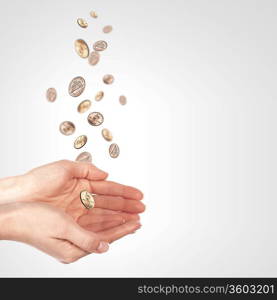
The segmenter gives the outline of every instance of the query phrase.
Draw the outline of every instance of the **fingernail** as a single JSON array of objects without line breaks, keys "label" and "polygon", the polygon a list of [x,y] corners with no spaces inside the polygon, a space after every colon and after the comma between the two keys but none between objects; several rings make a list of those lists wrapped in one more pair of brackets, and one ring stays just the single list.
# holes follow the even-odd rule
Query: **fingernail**
[{"label": "fingernail", "polygon": [[136,191],[135,197],[140,200],[142,200],[144,195],[143,194],[142,192],[138,191],[137,193]]},{"label": "fingernail", "polygon": [[141,225],[140,221],[137,221],[135,224],[137,225],[135,230],[132,232],[130,233],[134,233],[142,227],[142,223]]},{"label": "fingernail", "polygon": [[122,221],[122,224],[126,223],[126,220],[124,218]]},{"label": "fingernail", "polygon": [[130,233],[132,234],[137,233],[135,232],[141,228],[141,227],[140,225],[137,229]]},{"label": "fingernail", "polygon": [[139,227],[139,229],[142,225],[140,221],[138,221],[140,220],[136,221],[136,223]]},{"label": "fingernail", "polygon": [[106,174],[109,174],[107,172],[99,168],[96,169],[99,169],[97,170]]},{"label": "fingernail", "polygon": [[108,175],[108,173],[102,170],[98,169],[98,170],[100,173],[105,174],[105,177],[109,176]]},{"label": "fingernail", "polygon": [[97,251],[103,253],[103,252],[107,252],[109,248],[109,244],[106,242],[101,241],[97,249]]}]

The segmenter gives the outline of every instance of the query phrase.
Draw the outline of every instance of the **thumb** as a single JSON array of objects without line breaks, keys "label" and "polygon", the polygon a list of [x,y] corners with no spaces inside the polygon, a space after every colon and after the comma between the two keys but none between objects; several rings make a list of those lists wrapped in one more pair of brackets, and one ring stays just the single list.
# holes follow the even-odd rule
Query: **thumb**
[{"label": "thumb", "polygon": [[109,174],[104,171],[98,168],[94,165],[88,162],[79,162],[69,161],[65,161],[65,166],[69,171],[72,175],[73,177],[77,178],[81,178],[91,180],[105,180]]},{"label": "thumb", "polygon": [[74,244],[81,249],[85,251],[90,253],[94,252],[97,253],[103,253],[109,250],[109,245],[106,241],[101,241],[98,235],[92,232],[88,231],[84,229],[76,223],[74,222],[70,222],[70,224],[67,224],[67,228],[65,238],[69,241]]}]

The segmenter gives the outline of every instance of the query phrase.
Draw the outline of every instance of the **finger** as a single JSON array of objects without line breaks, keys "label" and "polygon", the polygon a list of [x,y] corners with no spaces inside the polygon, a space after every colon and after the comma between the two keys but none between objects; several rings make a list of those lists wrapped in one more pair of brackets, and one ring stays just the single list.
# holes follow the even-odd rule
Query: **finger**
[{"label": "finger", "polygon": [[119,196],[136,200],[140,200],[144,197],[143,196],[142,192],[135,188],[117,183],[109,181],[100,181],[96,182],[90,182],[92,191],[97,194],[108,195],[115,196]]},{"label": "finger", "polygon": [[129,213],[118,211],[111,210],[107,209],[99,208],[94,207],[93,209],[87,211],[87,215],[91,217],[89,218],[95,218],[95,216],[102,215],[120,215],[126,222],[131,220],[136,221],[140,220],[140,218],[138,214],[133,213]]},{"label": "finger", "polygon": [[107,177],[108,175],[109,174],[101,170],[89,162],[81,162],[83,163],[71,161],[67,160],[69,161],[62,161],[63,164],[66,169],[71,173],[73,178],[79,178],[91,180],[105,180]]},{"label": "finger", "polygon": [[140,220],[140,216],[137,214],[133,214],[121,212],[119,213],[123,219],[127,222],[132,221],[138,221]]},{"label": "finger", "polygon": [[125,221],[123,219],[122,221],[118,221],[104,222],[91,224],[86,226],[85,229],[86,229],[93,232],[97,232],[105,230],[116,227],[120,225],[125,223]]},{"label": "finger", "polygon": [[103,240],[109,243],[113,243],[112,242],[121,238],[128,234],[132,233],[141,227],[141,225],[139,221],[129,221],[131,222],[126,222],[125,224],[118,226],[114,228],[98,232],[99,237]]},{"label": "finger", "polygon": [[125,199],[121,197],[117,197],[100,195],[96,195],[94,196],[95,202],[95,207],[101,208],[118,211],[122,211],[132,213],[142,213],[145,209],[145,205],[140,201],[135,200]]},{"label": "finger", "polygon": [[87,211],[88,214],[97,215],[103,215],[118,214],[119,212],[107,209],[99,208],[94,207],[93,209]]},{"label": "finger", "polygon": [[68,222],[66,231],[64,235],[64,238],[80,248],[84,251],[92,253],[92,252],[101,253],[108,251],[109,247],[108,243],[105,242],[99,239],[100,238],[96,234],[91,232],[84,229],[76,223],[74,222]]},{"label": "finger", "polygon": [[116,221],[120,223],[119,224],[123,223],[124,219],[121,215],[117,214],[103,215],[95,215],[87,214],[80,217],[79,218],[77,222],[80,225],[83,227],[89,225],[106,222]]}]

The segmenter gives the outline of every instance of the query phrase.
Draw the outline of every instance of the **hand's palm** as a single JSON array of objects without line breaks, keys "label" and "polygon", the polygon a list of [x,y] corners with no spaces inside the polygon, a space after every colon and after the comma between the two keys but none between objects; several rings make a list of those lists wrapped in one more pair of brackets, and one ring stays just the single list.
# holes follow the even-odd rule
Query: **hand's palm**
[{"label": "hand's palm", "polygon": [[[125,221],[138,218],[136,214],[144,211],[144,205],[139,201],[143,195],[136,189],[118,184],[113,182],[105,181],[107,174],[91,165],[86,163],[77,163],[65,161],[59,161],[33,170],[27,175],[32,176],[32,189],[35,194],[34,196],[38,201],[45,202],[60,208],[73,217],[73,219],[85,226],[95,228],[95,223],[114,222],[109,224],[117,225],[121,220]],[[96,199],[95,208],[91,210],[87,210],[82,204],[80,200],[80,191],[87,190],[93,193],[97,194]],[[107,223],[105,226],[110,226]],[[120,213],[114,214],[120,211]]]},{"label": "hand's palm", "polygon": [[33,170],[28,174],[33,177],[32,183],[33,185],[32,190],[35,191],[35,195],[33,195],[38,201],[42,202],[46,202],[63,209],[68,212],[74,212],[73,214],[74,218],[80,216],[84,212],[84,208],[80,204],[79,196],[81,190],[85,189],[89,190],[89,180],[85,179],[79,178],[74,177],[71,170],[67,168],[67,163],[62,161],[57,163],[50,164]]}]

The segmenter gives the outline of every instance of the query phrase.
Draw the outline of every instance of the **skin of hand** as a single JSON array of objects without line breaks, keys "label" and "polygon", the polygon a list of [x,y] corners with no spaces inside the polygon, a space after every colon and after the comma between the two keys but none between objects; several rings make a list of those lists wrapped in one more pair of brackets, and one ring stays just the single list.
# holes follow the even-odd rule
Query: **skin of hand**
[{"label": "skin of hand", "polygon": [[0,206],[0,240],[13,240],[29,244],[54,257],[64,263],[71,263],[86,255],[93,253],[102,253],[107,251],[109,247],[109,243],[122,237],[138,229],[140,225],[138,221],[130,221],[110,229],[98,231],[97,234],[87,230],[78,225],[73,219],[61,209],[44,203],[35,202],[17,203],[13,203],[5,204]]},{"label": "skin of hand", "polygon": [[[143,212],[146,208],[142,202],[143,195],[138,189],[106,180],[108,174],[94,166],[93,164],[85,162],[77,162],[62,160],[32,170],[24,175],[15,177],[7,178],[0,181],[0,204],[13,202],[17,201],[22,202],[40,202],[50,204],[60,209],[70,216],[81,226],[85,229],[97,232],[106,229],[112,228],[126,222],[139,220],[138,214]],[[87,210],[80,201],[80,193],[83,189],[95,194],[95,206],[92,210]]]}]

